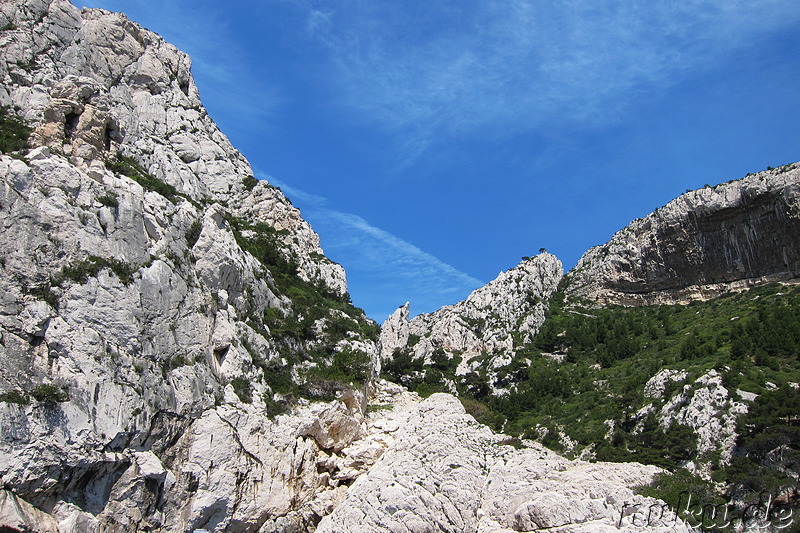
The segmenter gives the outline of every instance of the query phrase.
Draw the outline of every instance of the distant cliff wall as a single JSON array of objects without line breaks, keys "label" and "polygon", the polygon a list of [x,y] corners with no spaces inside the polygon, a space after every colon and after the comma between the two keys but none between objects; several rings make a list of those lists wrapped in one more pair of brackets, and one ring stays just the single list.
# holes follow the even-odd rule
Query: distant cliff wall
[{"label": "distant cliff wall", "polygon": [[664,303],[684,303],[692,299],[708,299],[724,292],[771,281],[794,281],[800,276],[800,164],[795,163],[715,186],[688,192],[642,219],[636,220],[613,236],[609,243],[589,249],[566,277],[568,298],[585,298],[598,305],[609,304],[634,305]]}]

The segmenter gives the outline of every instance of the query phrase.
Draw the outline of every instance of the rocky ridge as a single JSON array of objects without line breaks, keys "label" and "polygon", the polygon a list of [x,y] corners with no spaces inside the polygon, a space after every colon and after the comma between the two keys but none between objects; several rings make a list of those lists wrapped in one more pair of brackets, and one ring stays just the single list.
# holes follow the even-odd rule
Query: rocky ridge
[{"label": "rocky ridge", "polygon": [[721,184],[687,192],[644,218],[636,220],[613,236],[606,244],[589,249],[566,277],[568,298],[586,300],[596,305],[636,305],[686,303],[693,299],[707,299],[732,290],[739,290],[770,281],[796,281],[800,275],[800,253],[796,245],[800,232],[800,164],[794,163]]},{"label": "rocky ridge", "polygon": [[[409,303],[399,308],[382,325],[379,347],[381,361],[390,361],[397,352],[405,350],[414,358],[429,363],[438,349],[447,359],[456,356],[462,359],[455,374],[462,375],[475,370],[479,364],[488,368],[508,363],[510,354],[514,348],[530,341],[544,321],[549,299],[557,289],[563,273],[561,262],[551,254],[544,252],[507,271],[500,273],[496,279],[472,292],[464,301],[444,307],[433,313],[419,315],[409,321]],[[491,353],[492,359],[485,361],[480,357]]]},{"label": "rocky ridge", "polygon": [[[502,276],[474,292],[467,301],[409,320],[409,304],[398,309],[382,326],[380,352],[385,372],[420,393],[444,389],[461,395],[472,414],[496,428],[538,439],[577,457],[646,461],[688,471],[727,494],[741,509],[748,505],[741,495],[771,487],[786,502],[793,501],[794,459],[784,459],[795,450],[782,435],[792,433],[786,418],[749,425],[748,411],[763,412],[756,392],[796,390],[796,384],[777,374],[779,367],[792,375],[794,345],[792,326],[798,320],[792,302],[800,264],[795,243],[800,235],[800,163],[793,163],[685,194],[615,234],[607,244],[590,249],[566,276],[553,276],[552,291],[540,293],[541,313],[519,304],[518,277],[508,284]],[[724,320],[731,324],[746,316],[748,325],[735,329],[716,323],[683,318],[681,337],[675,337],[670,316],[701,315],[700,307],[677,311],[680,306],[758,287],[750,296],[744,293]],[[749,427],[782,437],[756,441]],[[469,305],[476,294],[493,294],[486,305]],[[518,323],[533,322],[532,335],[519,335]],[[712,306],[727,306],[720,298],[701,311],[707,317],[713,315]],[[576,398],[600,392],[596,406]],[[773,301],[755,310],[751,304],[764,296]],[[758,484],[745,477],[748,473],[765,479]],[[646,455],[650,448],[664,451],[664,455]],[[530,263],[528,259],[506,275]],[[664,308],[629,309],[654,305]]]},{"label": "rocky ridge", "polygon": [[[377,463],[348,490],[341,504],[319,523],[318,533],[378,531],[510,532],[515,531],[637,531],[645,522],[633,511],[660,505],[657,500],[635,495],[630,487],[648,483],[659,469],[635,464],[590,463],[568,460],[532,442],[520,449],[513,448],[506,437],[495,434],[466,414],[459,401],[450,395],[438,393],[421,402],[414,401],[396,409],[403,422],[392,443]],[[680,520],[671,522],[666,516],[646,525],[649,530],[689,531]]]}]

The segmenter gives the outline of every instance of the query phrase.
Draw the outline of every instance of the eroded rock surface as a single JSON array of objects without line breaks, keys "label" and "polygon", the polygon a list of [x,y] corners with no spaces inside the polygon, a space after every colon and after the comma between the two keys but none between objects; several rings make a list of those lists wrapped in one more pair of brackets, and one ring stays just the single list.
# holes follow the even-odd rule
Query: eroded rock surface
[{"label": "eroded rock surface", "polygon": [[[359,350],[369,362],[376,343],[359,333],[366,317],[326,308],[314,316],[313,338],[298,340],[283,331],[309,313],[287,296],[273,264],[283,261],[280,275],[305,282],[334,300],[346,299],[344,269],[325,258],[316,234],[279,190],[254,178],[249,164],[214,125],[200,102],[186,55],[121,15],[95,9],[81,11],[65,0],[2,1],[0,8],[0,104],[32,126],[29,152],[0,156],[0,395],[0,480],[10,495],[54,517],[62,532],[206,529],[252,531],[279,520],[314,522],[314,511],[304,509],[306,501],[339,483],[320,479],[315,460],[329,446],[340,449],[362,435],[364,402],[299,403],[291,414],[271,419],[267,411],[287,402],[274,383],[298,378],[286,358],[311,351]],[[320,424],[329,439],[299,429]],[[39,516],[23,507],[22,519]],[[324,361],[301,360],[309,368]]]},{"label": "eroded rock surface", "polygon": [[[642,523],[632,524],[631,510],[656,505],[658,501],[635,495],[631,487],[649,483],[659,468],[635,464],[590,463],[568,460],[536,444],[520,449],[504,444],[505,436],[495,434],[468,415],[455,397],[444,394],[434,394],[426,400],[397,408],[406,415],[404,422],[380,460],[348,490],[341,504],[319,523],[317,533],[376,532],[382,531],[403,532],[458,532],[565,531],[640,530]],[[654,521],[644,529],[665,530],[673,524]],[[674,531],[689,531],[680,522]]]}]

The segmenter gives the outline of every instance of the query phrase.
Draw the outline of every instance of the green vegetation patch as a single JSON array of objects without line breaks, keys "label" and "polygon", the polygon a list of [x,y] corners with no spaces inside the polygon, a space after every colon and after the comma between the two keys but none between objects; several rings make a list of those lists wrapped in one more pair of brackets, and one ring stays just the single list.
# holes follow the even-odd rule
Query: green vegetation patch
[{"label": "green vegetation patch", "polygon": [[[442,348],[436,348],[431,356],[431,364],[425,365],[423,359],[414,356],[409,347],[395,353],[393,357],[383,365],[382,373],[391,380],[401,384],[425,397],[437,392],[452,392],[449,383],[462,380],[455,376],[456,369],[462,360],[461,356],[455,355],[449,358]],[[419,337],[413,336],[418,341]]]},{"label": "green vegetation patch", "polygon": [[179,193],[175,187],[160,180],[147,172],[132,158],[118,153],[116,159],[111,161],[106,161],[106,167],[113,172],[129,177],[141,185],[146,190],[156,192],[174,203],[178,197],[185,197],[185,195]]},{"label": "green vegetation patch", "polygon": [[21,405],[28,405],[30,402],[28,395],[22,391],[18,390],[12,390],[0,394],[0,402],[11,403]]},{"label": "green vegetation patch", "polygon": [[[572,454],[592,449],[597,460],[636,461],[678,471],[685,462],[694,461],[709,465],[713,479],[726,485],[729,494],[775,489],[792,483],[791,472],[800,472],[800,393],[793,384],[800,380],[800,287],[772,284],[690,305],[592,308],[566,307],[562,292],[551,299],[547,321],[532,342],[517,348],[510,363],[489,373],[485,366],[493,357],[481,357],[481,366],[464,376],[454,376],[454,366],[425,365],[405,349],[384,365],[386,376],[424,394],[446,379],[454,381],[465,409],[481,422],[515,437],[539,440],[553,449],[562,448],[559,430],[578,443]],[[760,396],[749,404],[749,412],[737,420],[738,439],[730,465],[721,464],[719,453],[698,457],[696,436],[692,428],[674,422],[666,430],[658,424],[657,413],[671,399],[713,368],[735,401],[737,388]],[[662,369],[686,370],[686,379],[668,382],[661,398],[644,397],[645,383]],[[491,394],[492,388],[505,390],[505,394]],[[775,450],[780,450],[780,461],[775,461]],[[677,486],[688,481],[676,477]],[[649,413],[640,410],[652,403]]]},{"label": "green vegetation patch", "polygon": [[198,240],[202,231],[202,220],[194,220],[186,232],[185,237],[187,242],[188,248],[192,248]]},{"label": "green vegetation patch", "polygon": [[252,386],[250,382],[247,378],[241,377],[237,377],[230,382],[234,389],[234,391],[241,401],[245,403],[252,403]]},{"label": "green vegetation patch", "polygon": [[248,176],[243,179],[243,184],[246,189],[246,190],[251,191],[255,188],[259,181],[258,179],[252,176]]},{"label": "green vegetation patch", "polygon": [[48,280],[43,283],[30,287],[25,287],[24,291],[35,298],[46,302],[55,309],[59,309],[59,298],[57,293],[53,289],[51,280]]},{"label": "green vegetation patch", "polygon": [[69,395],[66,389],[52,384],[43,384],[36,387],[30,394],[40,403],[61,403],[69,401]]},{"label": "green vegetation patch", "polygon": [[[250,352],[255,364],[262,369],[265,382],[271,390],[265,397],[268,409],[277,414],[289,407],[296,398],[301,397],[313,400],[329,400],[337,396],[346,388],[358,388],[368,379],[370,366],[369,355],[361,350],[340,346],[342,340],[378,341],[380,327],[365,317],[363,311],[353,306],[349,296],[338,294],[323,284],[306,281],[298,277],[299,265],[282,239],[289,235],[289,231],[279,231],[265,223],[253,223],[228,215],[226,219],[232,230],[239,246],[258,260],[271,274],[271,289],[277,294],[285,296],[289,301],[287,308],[269,307],[259,316],[253,312],[247,319],[248,325],[265,337],[274,339],[282,356],[282,362],[267,361],[246,342],[241,343]],[[272,397],[275,392],[284,398],[276,404]]]},{"label": "green vegetation patch", "polygon": [[29,148],[28,142],[32,129],[20,118],[11,114],[7,107],[0,107],[0,152],[7,154]]},{"label": "green vegetation patch", "polygon": [[109,268],[124,284],[130,284],[133,280],[133,276],[137,269],[131,265],[123,261],[112,258],[106,258],[90,255],[86,259],[75,262],[62,268],[59,277],[59,283],[68,280],[82,284],[87,282],[89,277],[95,277],[99,272],[105,268]]},{"label": "green vegetation patch", "polygon": [[112,191],[104,195],[97,198],[98,202],[105,206],[113,208],[117,208],[119,205],[118,195]]}]

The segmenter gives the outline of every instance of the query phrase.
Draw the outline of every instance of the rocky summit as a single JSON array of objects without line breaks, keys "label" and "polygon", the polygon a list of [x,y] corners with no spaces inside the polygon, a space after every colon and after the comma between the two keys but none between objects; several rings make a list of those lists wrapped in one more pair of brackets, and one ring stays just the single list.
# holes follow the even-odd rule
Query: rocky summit
[{"label": "rocky summit", "polygon": [[[344,270],[325,256],[316,233],[279,189],[255,177],[249,164],[211,120],[201,103],[187,55],[118,13],[75,7],[66,0],[0,0],[0,532],[333,532],[689,531],[696,523],[676,513],[669,493],[653,489],[677,466],[637,452],[657,432],[700,437],[694,456],[686,456],[672,440],[666,454],[708,482],[717,463],[731,464],[750,452],[740,444],[741,420],[760,400],[790,390],[781,382],[762,392],[762,369],[777,365],[778,351],[751,354],[737,330],[719,338],[717,349],[737,359],[728,366],[705,362],[703,331],[686,348],[686,365],[659,359],[631,379],[632,352],[597,324],[662,340],[667,354],[682,314],[669,309],[674,331],[663,334],[644,317],[621,318],[603,306],[672,303],[797,277],[798,167],[789,166],[687,194],[617,234],[607,245],[590,250],[566,277],[559,259],[543,250],[454,305],[411,319],[407,303],[379,327],[350,302]],[[713,324],[732,324],[741,306],[713,315]],[[769,467],[791,474],[794,463],[772,457]],[[594,406],[567,409],[576,398],[593,398]],[[759,302],[788,295],[774,289]],[[568,428],[558,414],[578,416]],[[780,441],[785,458],[797,448]]]}]

